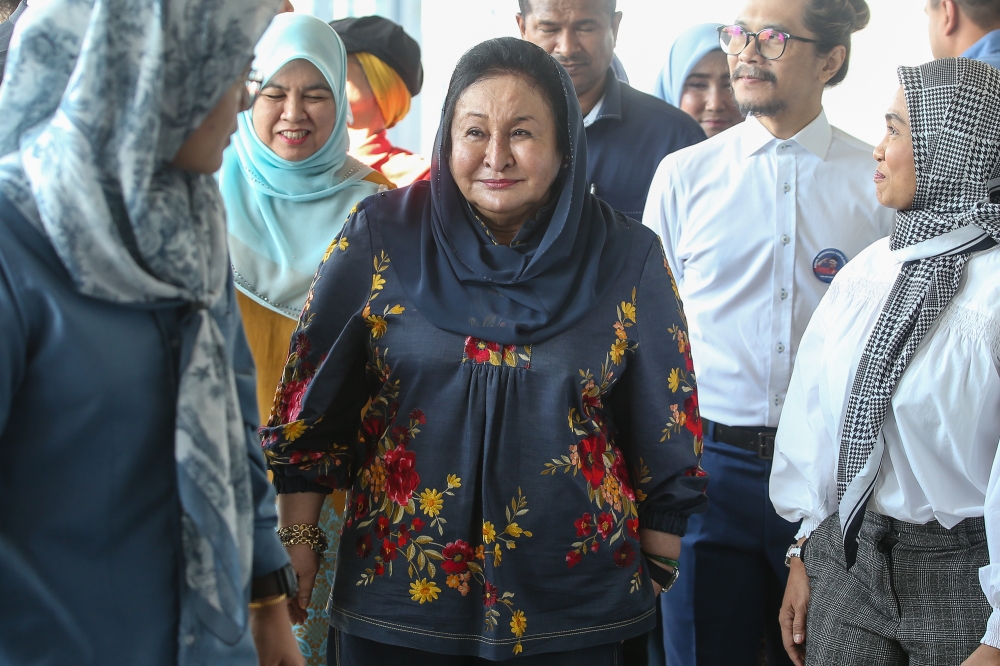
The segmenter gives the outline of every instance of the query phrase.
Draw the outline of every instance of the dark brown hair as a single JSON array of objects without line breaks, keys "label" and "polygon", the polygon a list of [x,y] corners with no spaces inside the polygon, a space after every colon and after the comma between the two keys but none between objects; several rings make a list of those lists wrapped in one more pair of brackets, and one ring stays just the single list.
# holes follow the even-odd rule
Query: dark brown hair
[{"label": "dark brown hair", "polygon": [[[988,29],[997,26],[1000,22],[1000,0],[954,0],[966,16],[979,27]],[[941,0],[932,0],[932,6],[936,8],[940,6]]]},{"label": "dark brown hair", "polygon": [[[528,16],[531,11],[531,7],[530,0],[518,0],[520,14],[524,17]],[[617,11],[616,4],[616,0],[606,0],[610,14],[614,15]]]},{"label": "dark brown hair", "polygon": [[842,67],[825,85],[834,86],[842,82],[848,73],[851,51],[851,35],[867,26],[870,19],[870,11],[866,0],[808,0],[804,16],[804,25],[818,40],[814,46],[818,54],[825,54],[841,44],[846,48],[846,55]]}]

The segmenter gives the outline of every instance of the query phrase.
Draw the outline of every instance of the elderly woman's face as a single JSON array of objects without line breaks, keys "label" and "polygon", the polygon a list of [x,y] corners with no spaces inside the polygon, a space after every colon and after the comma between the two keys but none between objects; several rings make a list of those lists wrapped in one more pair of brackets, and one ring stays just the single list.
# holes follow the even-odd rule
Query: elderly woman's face
[{"label": "elderly woman's face", "polygon": [[902,86],[897,92],[889,109],[886,114],[886,134],[883,140],[875,149],[873,155],[879,164],[875,173],[876,195],[880,203],[886,207],[898,210],[907,210],[911,208],[916,192],[917,185],[912,138],[910,130],[908,110]]},{"label": "elderly woman's face", "polygon": [[252,113],[254,129],[261,141],[282,158],[291,161],[301,161],[311,156],[324,146],[334,130],[337,111],[333,93],[327,80],[313,64],[305,60],[297,59],[288,63],[266,82],[253,106]]},{"label": "elderly woman's face", "polygon": [[685,80],[679,106],[684,111],[698,121],[707,136],[711,137],[743,121],[744,117],[740,114],[733,96],[727,57],[720,49],[705,55],[692,69]]},{"label": "elderly woman's face", "polygon": [[450,163],[453,176],[462,193],[486,220],[499,243],[509,243],[521,225],[547,203],[550,189],[558,174],[563,158],[558,149],[556,124],[551,107],[542,93],[521,77],[506,74],[481,80],[466,89],[458,99],[450,129],[452,146]]}]

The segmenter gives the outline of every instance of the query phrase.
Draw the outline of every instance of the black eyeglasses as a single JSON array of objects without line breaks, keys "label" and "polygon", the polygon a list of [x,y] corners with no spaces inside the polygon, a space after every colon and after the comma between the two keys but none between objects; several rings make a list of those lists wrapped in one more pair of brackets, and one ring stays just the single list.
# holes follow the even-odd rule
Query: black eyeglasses
[{"label": "black eyeglasses", "polygon": [[735,56],[741,54],[750,43],[752,38],[755,42],[756,51],[765,59],[774,60],[782,56],[789,40],[796,40],[813,44],[819,40],[795,36],[772,28],[766,28],[755,33],[749,31],[738,25],[728,25],[718,27],[721,46],[725,53]]},{"label": "black eyeglasses", "polygon": [[247,96],[246,109],[250,109],[253,105],[260,93],[263,83],[263,77],[257,70],[252,70],[247,74],[246,84]]}]

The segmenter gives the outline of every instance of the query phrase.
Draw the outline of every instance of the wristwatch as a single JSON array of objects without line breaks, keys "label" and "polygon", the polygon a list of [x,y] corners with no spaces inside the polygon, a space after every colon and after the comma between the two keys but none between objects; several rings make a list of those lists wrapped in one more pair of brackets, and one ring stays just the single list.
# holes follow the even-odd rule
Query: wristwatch
[{"label": "wristwatch", "polygon": [[298,590],[297,574],[290,562],[280,569],[253,579],[251,586],[251,602],[284,594],[288,598],[293,598]]},{"label": "wristwatch", "polygon": [[[647,568],[650,578],[655,582],[661,586],[661,591],[666,592],[675,584],[679,577],[680,573],[679,563],[677,561],[648,554],[643,551],[643,555],[647,561]],[[655,564],[654,561],[661,561],[671,567],[669,571]]]},{"label": "wristwatch", "polygon": [[790,562],[792,558],[797,558],[801,559],[802,548],[805,546],[805,540],[801,545],[794,543],[790,546],[786,552],[785,559],[785,566],[790,568]]}]

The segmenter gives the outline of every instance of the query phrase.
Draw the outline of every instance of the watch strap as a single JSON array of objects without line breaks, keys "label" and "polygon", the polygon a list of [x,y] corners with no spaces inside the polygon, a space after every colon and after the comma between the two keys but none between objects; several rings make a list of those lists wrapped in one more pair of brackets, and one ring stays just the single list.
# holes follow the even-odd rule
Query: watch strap
[{"label": "watch strap", "polygon": [[283,594],[290,598],[294,597],[298,590],[297,576],[293,567],[290,563],[277,570],[259,577],[253,578],[251,586],[251,602]]}]

